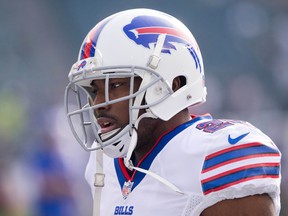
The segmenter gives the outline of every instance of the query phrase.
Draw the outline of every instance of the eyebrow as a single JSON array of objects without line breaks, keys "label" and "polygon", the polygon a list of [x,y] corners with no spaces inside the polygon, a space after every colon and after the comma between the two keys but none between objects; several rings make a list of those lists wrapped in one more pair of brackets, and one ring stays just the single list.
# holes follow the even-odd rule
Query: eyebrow
[{"label": "eyebrow", "polygon": [[[90,84],[91,87],[94,87],[98,85],[94,82],[97,80],[92,80]],[[104,82],[105,82],[105,79],[98,79],[100,80]]]},{"label": "eyebrow", "polygon": [[90,85],[91,87],[95,85],[94,81],[96,80],[92,80],[90,83]]}]

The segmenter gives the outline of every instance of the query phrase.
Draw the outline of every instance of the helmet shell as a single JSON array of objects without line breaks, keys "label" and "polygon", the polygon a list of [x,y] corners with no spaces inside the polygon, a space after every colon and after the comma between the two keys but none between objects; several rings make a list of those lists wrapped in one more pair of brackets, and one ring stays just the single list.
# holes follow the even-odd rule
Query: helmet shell
[{"label": "helmet shell", "polygon": [[[150,9],[132,9],[117,13],[108,17],[100,22],[88,33],[83,42],[79,52],[78,61],[93,57],[98,66],[111,67],[115,67],[127,65],[151,68],[160,75],[168,86],[172,89],[172,83],[175,78],[180,76],[185,78],[186,82],[184,86],[162,102],[150,107],[152,113],[163,120],[167,120],[184,108],[206,101],[206,91],[202,56],[198,45],[194,37],[190,31],[182,22],[168,14],[158,11]],[[167,93],[166,87],[161,85],[147,89],[145,97],[147,104],[152,104]],[[152,67],[149,63],[155,51],[159,35],[166,35],[158,57],[159,55],[159,61],[156,66]],[[137,74],[143,78],[143,73]]]}]

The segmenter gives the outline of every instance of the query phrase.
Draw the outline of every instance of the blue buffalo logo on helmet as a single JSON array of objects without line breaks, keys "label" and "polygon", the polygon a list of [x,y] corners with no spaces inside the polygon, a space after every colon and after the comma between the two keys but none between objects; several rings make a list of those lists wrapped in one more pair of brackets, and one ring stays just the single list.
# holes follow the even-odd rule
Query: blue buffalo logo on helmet
[{"label": "blue buffalo logo on helmet", "polygon": [[190,53],[193,58],[195,62],[196,68],[199,68],[202,72],[201,64],[198,56],[195,50],[192,46],[193,42],[190,35],[186,35],[185,33],[175,26],[163,19],[157,18],[153,16],[138,16],[133,19],[130,24],[127,24],[123,29],[128,38],[134,41],[136,44],[144,46],[146,48],[150,48],[149,44],[152,43],[156,44],[159,34],[166,34],[166,38],[161,52],[171,54],[171,50],[177,50],[173,43],[179,43],[184,44]]},{"label": "blue buffalo logo on helmet", "polygon": [[86,66],[86,62],[87,64],[86,60],[82,61],[78,66],[77,71],[78,71]]}]

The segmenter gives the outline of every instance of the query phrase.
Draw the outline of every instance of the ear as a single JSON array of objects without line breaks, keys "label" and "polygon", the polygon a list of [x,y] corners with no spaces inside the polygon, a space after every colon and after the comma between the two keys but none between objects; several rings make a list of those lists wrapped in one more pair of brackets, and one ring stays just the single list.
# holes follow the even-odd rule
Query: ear
[{"label": "ear", "polygon": [[181,76],[177,76],[179,77],[174,78],[172,85],[172,90],[175,92],[179,89],[186,84],[186,81],[185,77]]}]

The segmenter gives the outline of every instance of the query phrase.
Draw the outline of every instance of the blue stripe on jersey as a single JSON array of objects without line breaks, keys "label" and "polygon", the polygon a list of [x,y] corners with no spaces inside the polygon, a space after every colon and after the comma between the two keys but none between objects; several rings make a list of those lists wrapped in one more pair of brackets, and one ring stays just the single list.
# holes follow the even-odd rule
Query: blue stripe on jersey
[{"label": "blue stripe on jersey", "polygon": [[280,170],[279,163],[277,163],[277,165],[273,163],[271,166],[265,166],[261,164],[257,165],[256,167],[252,167],[247,169],[245,166],[241,169],[238,169],[234,171],[228,172],[227,172],[223,175],[220,174],[218,177],[205,180],[205,179],[201,181],[204,194],[206,194],[226,188],[235,184],[257,178],[279,178],[279,174]]},{"label": "blue stripe on jersey", "polygon": [[240,146],[235,146],[227,149],[227,151],[222,151],[224,152],[219,151],[219,154],[215,153],[208,155],[205,159],[204,165],[202,171],[202,173],[206,171],[206,169],[210,169],[222,163],[228,162],[235,159],[240,159],[249,156],[253,156],[269,154],[279,154],[278,150],[272,148],[264,145],[260,143],[254,143],[256,144],[250,143],[252,144],[244,144]]},{"label": "blue stripe on jersey", "polygon": [[[196,117],[189,121],[177,127],[173,130],[164,135],[158,143],[154,147],[150,154],[146,156],[146,157],[142,162],[139,166],[139,163],[138,166],[148,171],[154,159],[170,140],[182,131],[195,123],[203,119],[211,119],[213,118],[209,115],[204,115],[206,116],[202,116]],[[126,179],[124,175],[120,165],[118,159],[114,159],[114,163],[116,171],[121,188],[122,188],[125,182],[126,181],[130,179]],[[146,174],[137,171],[132,181],[134,182],[132,189],[133,190],[141,181],[145,176]]]}]

